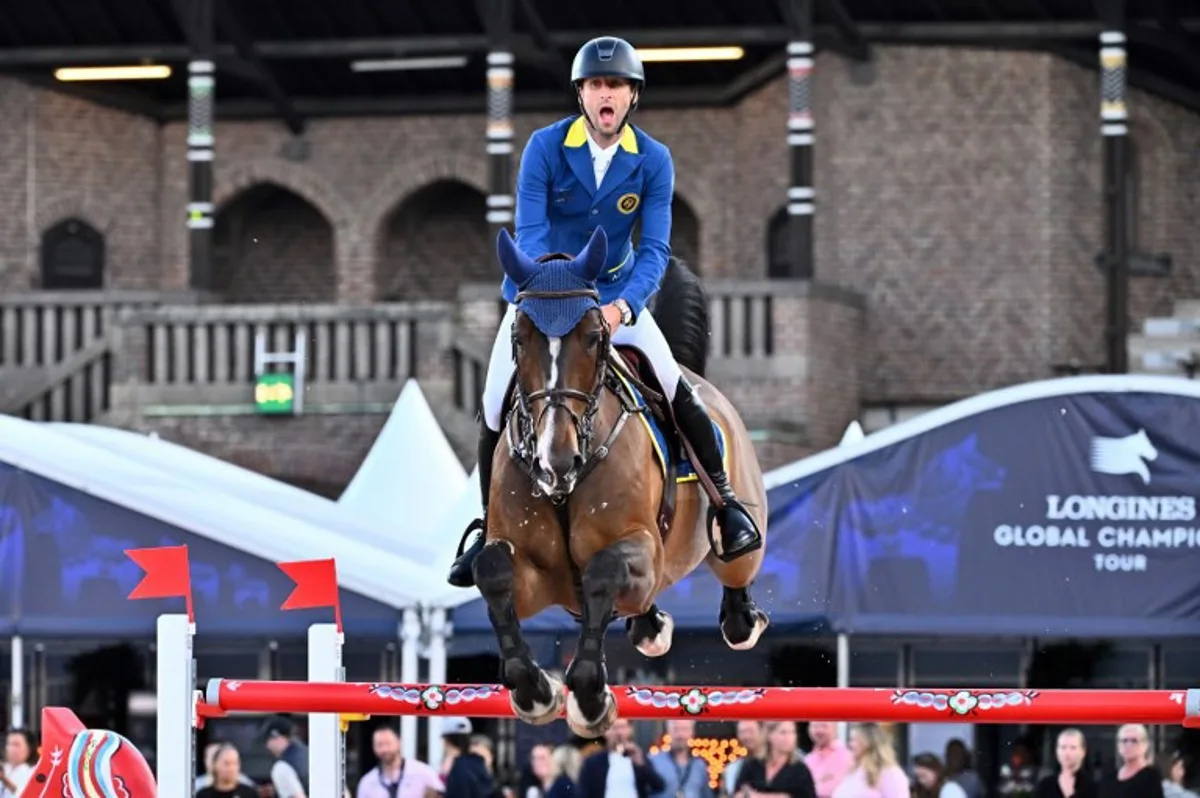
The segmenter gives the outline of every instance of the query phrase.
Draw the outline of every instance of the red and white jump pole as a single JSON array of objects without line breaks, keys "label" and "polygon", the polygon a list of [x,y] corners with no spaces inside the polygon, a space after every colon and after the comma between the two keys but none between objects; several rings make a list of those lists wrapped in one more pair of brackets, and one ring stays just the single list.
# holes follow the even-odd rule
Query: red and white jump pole
[{"label": "red and white jump pole", "polygon": [[[612,686],[621,718],[643,720],[689,717],[706,720],[772,720],[931,723],[963,723],[1114,725],[1130,723],[1200,726],[1200,690],[1095,690],[816,688],[695,686]],[[458,715],[499,718],[513,717],[508,691],[499,685],[429,685],[425,684],[280,682],[212,679],[197,710],[201,715],[231,712],[339,712],[386,716],[421,715]]]}]

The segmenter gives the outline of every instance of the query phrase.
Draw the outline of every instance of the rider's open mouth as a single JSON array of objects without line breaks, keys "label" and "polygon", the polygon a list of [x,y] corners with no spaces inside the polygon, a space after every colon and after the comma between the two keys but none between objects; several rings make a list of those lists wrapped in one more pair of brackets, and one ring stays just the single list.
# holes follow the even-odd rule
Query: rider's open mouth
[{"label": "rider's open mouth", "polygon": [[615,110],[610,106],[605,105],[600,107],[598,115],[601,124],[610,124],[615,121]]}]

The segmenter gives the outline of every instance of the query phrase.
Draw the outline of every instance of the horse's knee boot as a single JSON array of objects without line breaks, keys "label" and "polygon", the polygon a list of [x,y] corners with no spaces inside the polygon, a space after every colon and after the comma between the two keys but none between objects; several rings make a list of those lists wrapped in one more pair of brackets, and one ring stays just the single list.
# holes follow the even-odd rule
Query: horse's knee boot
[{"label": "horse's knee boot", "polygon": [[501,544],[484,545],[475,557],[473,566],[475,582],[486,601],[511,599],[515,578],[515,571],[512,552],[507,545]]}]

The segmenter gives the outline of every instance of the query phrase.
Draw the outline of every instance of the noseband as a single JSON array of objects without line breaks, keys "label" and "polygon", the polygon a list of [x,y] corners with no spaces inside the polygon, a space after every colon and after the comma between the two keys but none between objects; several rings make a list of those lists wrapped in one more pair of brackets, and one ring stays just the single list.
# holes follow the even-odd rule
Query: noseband
[{"label": "noseband", "polygon": [[[624,392],[618,389],[616,376],[610,368],[611,336],[605,323],[591,391],[587,392],[572,388],[548,388],[526,394],[518,376],[515,382],[515,401],[513,413],[517,423],[507,425],[508,443],[513,458],[521,464],[534,485],[535,495],[541,496],[536,475],[537,431],[545,414],[558,407],[569,415],[576,433],[582,463],[575,481],[577,485],[607,455],[629,416],[640,411],[636,404],[625,399]],[[622,415],[604,442],[593,450],[594,425],[602,393],[606,387],[612,388],[622,403]],[[594,289],[572,289],[561,291],[530,291],[518,293],[513,303],[519,307],[524,299],[563,299],[585,297],[599,301],[599,293]],[[584,406],[582,413],[576,413],[569,404],[570,400],[582,402]],[[532,404],[544,400],[545,405],[535,419]],[[550,497],[557,505],[565,501],[565,496]],[[517,358],[515,331],[512,357]]]}]

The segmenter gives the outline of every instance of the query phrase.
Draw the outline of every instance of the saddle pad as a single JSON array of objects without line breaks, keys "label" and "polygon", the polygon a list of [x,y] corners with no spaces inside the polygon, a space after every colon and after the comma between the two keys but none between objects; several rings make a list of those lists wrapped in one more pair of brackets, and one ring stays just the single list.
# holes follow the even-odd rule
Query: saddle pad
[{"label": "saddle pad", "polygon": [[[639,414],[638,418],[645,427],[650,436],[655,452],[656,458],[660,464],[664,479],[671,464],[666,454],[670,449],[667,444],[667,438],[658,420],[647,410]],[[680,484],[699,481],[694,468],[689,458],[681,452],[682,456],[674,463],[677,475],[676,483]],[[718,440],[718,444],[724,465],[728,470],[728,456],[725,433],[720,425],[710,417]],[[646,398],[623,375],[617,374],[634,399],[639,408],[647,408]]]}]

